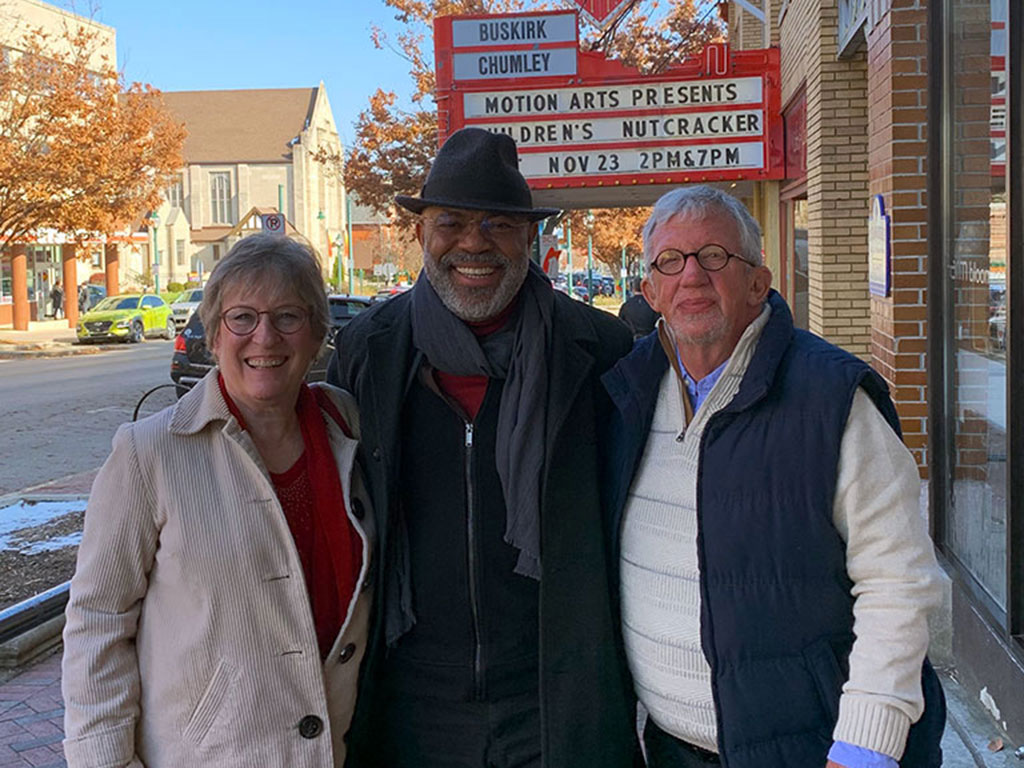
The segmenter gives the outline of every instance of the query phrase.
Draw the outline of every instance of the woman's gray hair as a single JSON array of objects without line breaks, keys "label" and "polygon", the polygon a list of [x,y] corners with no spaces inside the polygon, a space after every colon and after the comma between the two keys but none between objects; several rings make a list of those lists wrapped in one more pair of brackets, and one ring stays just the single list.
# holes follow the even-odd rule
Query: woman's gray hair
[{"label": "woman's gray hair", "polygon": [[314,249],[308,244],[286,236],[259,233],[248,236],[238,241],[214,268],[204,290],[203,299],[198,310],[205,331],[207,348],[211,351],[220,333],[223,296],[227,290],[237,288],[244,294],[261,290],[269,290],[273,296],[282,297],[293,292],[309,313],[309,322],[314,338],[323,339],[330,325],[327,297],[319,259]]},{"label": "woman's gray hair", "polygon": [[723,215],[732,220],[739,235],[742,252],[738,254],[753,264],[759,266],[763,263],[762,254],[761,229],[746,207],[734,197],[716,188],[704,185],[677,188],[663,195],[655,204],[642,232],[646,267],[650,267],[657,255],[650,252],[650,244],[656,228],[677,215],[684,215],[701,217],[713,214]]}]

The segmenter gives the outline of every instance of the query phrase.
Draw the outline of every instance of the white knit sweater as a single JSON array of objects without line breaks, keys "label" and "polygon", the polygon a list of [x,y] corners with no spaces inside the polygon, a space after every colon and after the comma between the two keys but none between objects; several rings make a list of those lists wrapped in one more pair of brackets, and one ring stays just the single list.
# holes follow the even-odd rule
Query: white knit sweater
[{"label": "white knit sweater", "polygon": [[[834,738],[899,758],[910,725],[923,711],[919,669],[928,644],[927,613],[940,601],[943,575],[934,558],[933,548],[919,509],[919,480],[914,460],[863,391],[856,393],[841,446],[833,522],[847,544],[847,569],[853,584],[856,641],[850,657],[850,677],[844,688]],[[671,368],[663,378],[645,452],[629,493],[624,514],[620,565],[624,639],[638,697],[661,729],[703,749],[717,751],[717,734],[709,668],[700,646],[700,600],[697,549],[696,485],[701,434],[710,416],[728,404],[738,389],[770,312],[769,307],[748,327],[709,396],[686,426],[682,399],[684,386]]]}]

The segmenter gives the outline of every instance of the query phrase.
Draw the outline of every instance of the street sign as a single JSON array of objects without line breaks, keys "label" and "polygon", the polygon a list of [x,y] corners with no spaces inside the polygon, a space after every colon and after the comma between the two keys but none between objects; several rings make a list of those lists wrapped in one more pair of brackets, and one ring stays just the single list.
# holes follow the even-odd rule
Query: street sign
[{"label": "street sign", "polygon": [[[555,55],[570,38],[566,16],[576,21],[575,11],[502,15],[446,16],[434,20],[440,142],[462,127],[474,126],[513,137],[519,149],[520,169],[533,190],[675,184],[691,182],[782,179],[785,171],[779,49],[731,51],[727,44],[710,44],[698,55],[685,58],[657,75],[646,75],[598,52],[576,50],[571,76],[555,65]],[[523,58],[492,64],[486,57],[505,53]],[[471,54],[477,70],[467,69],[458,57]],[[615,2],[603,8],[613,14]]]},{"label": "street sign", "polygon": [[261,214],[262,228],[262,232],[270,234],[284,234],[286,223],[285,218],[282,214],[277,213],[273,214]]},{"label": "street sign", "polygon": [[601,27],[618,16],[625,6],[629,4],[630,0],[574,0],[574,4],[591,24]]}]

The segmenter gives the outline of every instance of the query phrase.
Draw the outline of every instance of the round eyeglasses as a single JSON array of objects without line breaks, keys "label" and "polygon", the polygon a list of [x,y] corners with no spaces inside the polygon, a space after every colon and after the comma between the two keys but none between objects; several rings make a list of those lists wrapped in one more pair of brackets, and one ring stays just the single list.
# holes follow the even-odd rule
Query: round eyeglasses
[{"label": "round eyeglasses", "polygon": [[474,216],[448,211],[443,211],[432,216],[424,217],[432,226],[435,231],[447,240],[454,239],[470,233],[474,227],[478,227],[485,238],[493,242],[507,240],[522,231],[530,223],[520,218],[504,214],[489,214]]},{"label": "round eyeglasses", "polygon": [[238,306],[230,308],[221,313],[221,319],[226,328],[235,335],[244,336],[253,333],[258,326],[262,315],[267,315],[271,324],[276,331],[286,335],[295,333],[302,329],[308,322],[309,314],[307,310],[298,306],[286,305],[267,311],[259,311],[254,308],[245,306]]},{"label": "round eyeglasses", "polygon": [[653,268],[662,274],[671,276],[681,273],[685,268],[688,257],[695,257],[701,268],[708,272],[714,272],[722,270],[731,258],[735,258],[747,264],[752,265],[750,261],[741,256],[729,252],[722,246],[715,244],[707,244],[695,253],[684,253],[675,249],[667,249],[658,254],[652,264]]}]

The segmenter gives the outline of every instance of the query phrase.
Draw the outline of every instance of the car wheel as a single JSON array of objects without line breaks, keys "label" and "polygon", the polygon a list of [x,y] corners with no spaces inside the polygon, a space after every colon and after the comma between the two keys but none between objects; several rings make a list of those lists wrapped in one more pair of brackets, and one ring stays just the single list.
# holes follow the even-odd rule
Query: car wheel
[{"label": "car wheel", "polygon": [[165,339],[172,340],[176,337],[176,326],[173,318],[168,318],[167,321],[164,336]]},{"label": "car wheel", "polygon": [[141,343],[145,338],[143,324],[139,319],[132,322],[131,333],[129,339],[131,343]]}]

